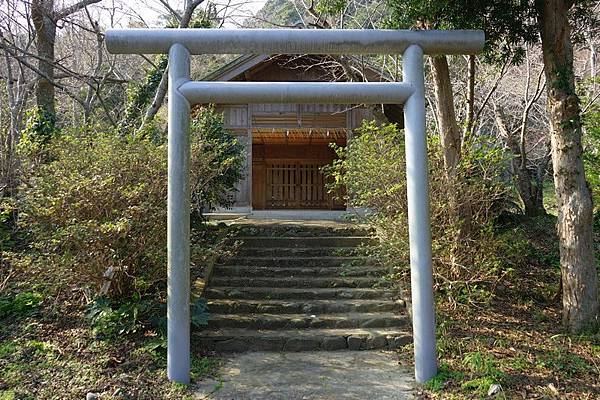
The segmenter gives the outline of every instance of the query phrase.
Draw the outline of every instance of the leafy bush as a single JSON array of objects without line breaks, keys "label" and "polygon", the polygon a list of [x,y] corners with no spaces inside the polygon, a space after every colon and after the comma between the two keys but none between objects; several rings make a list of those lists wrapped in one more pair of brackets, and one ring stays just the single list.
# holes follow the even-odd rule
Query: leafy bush
[{"label": "leafy bush", "polygon": [[46,110],[42,110],[38,108],[32,108],[26,112],[26,121],[25,128],[21,134],[21,138],[19,142],[19,148],[21,152],[25,153],[30,164],[36,165],[41,162],[47,161],[48,154],[45,149],[59,132],[56,126],[56,116]]},{"label": "leafy bush", "polygon": [[148,312],[154,303],[147,300],[142,302],[137,294],[130,300],[112,305],[108,299],[102,297],[97,299],[88,305],[86,316],[91,322],[95,333],[102,336],[115,337],[119,335],[135,333],[142,327],[141,317]]},{"label": "leafy bush", "polygon": [[41,293],[28,291],[19,293],[13,296],[8,296],[0,297],[0,320],[10,317],[11,318],[21,318],[29,315],[35,311],[40,306],[43,301],[43,297]]},{"label": "leafy bush", "polygon": [[[505,252],[509,246],[520,248],[523,243],[514,237],[497,233],[493,222],[504,209],[505,204],[512,204],[509,184],[501,179],[505,164],[504,153],[484,138],[478,138],[467,144],[455,178],[450,180],[443,172],[443,163],[441,147],[437,140],[431,139],[429,143],[429,165],[433,255],[437,287],[451,296],[459,297],[462,291],[465,299],[475,298],[482,300],[489,298],[489,287],[521,261],[521,254]],[[408,237],[404,135],[393,125],[378,126],[372,122],[366,122],[345,148],[335,148],[340,158],[324,171],[334,179],[330,189],[335,190],[343,186],[347,187],[347,199],[349,206],[369,209],[368,222],[376,228],[381,242],[378,251],[380,257],[401,275],[408,276]],[[452,205],[449,199],[453,200],[458,207]]]},{"label": "leafy bush", "polygon": [[115,296],[144,290],[160,281],[166,258],[164,247],[167,233],[163,223],[166,219],[166,153],[163,146],[157,146],[146,140],[120,140],[109,134],[80,131],[61,134],[48,145],[48,150],[55,161],[41,165],[22,191],[23,198],[21,223],[30,230],[32,243],[53,265],[63,267],[54,273],[57,279],[65,280],[79,288],[91,291],[90,295],[99,294],[105,281],[110,284],[107,293]]},{"label": "leafy bush", "polygon": [[316,11],[320,14],[328,14],[330,15],[335,14],[339,14],[347,5],[347,0],[319,0],[316,4]]},{"label": "leafy bush", "polygon": [[354,138],[348,143],[347,147],[335,147],[338,157],[331,166],[324,168],[324,173],[332,177],[329,189],[335,191],[346,188],[346,200],[349,207],[367,208],[369,212],[368,222],[377,228],[377,233],[381,240],[380,256],[385,263],[393,267],[399,267],[402,271],[408,257],[408,248],[406,240],[408,233],[408,227],[406,223],[406,178],[404,164],[404,141],[401,133],[394,125],[386,125],[379,127],[374,122],[365,122]]},{"label": "leafy bush", "polygon": [[[11,225],[13,224],[14,214],[14,202],[12,198],[0,198],[0,252],[6,251],[13,246],[12,229]],[[0,260],[0,267],[2,264]]]},{"label": "leafy bush", "polygon": [[[136,294],[129,299],[119,302],[111,302],[108,298],[101,297],[96,299],[88,305],[86,315],[90,321],[96,336],[108,338],[114,338],[120,335],[126,335],[138,332],[150,326],[162,335],[166,335],[167,316],[165,303],[157,303],[153,298],[142,298]],[[207,325],[209,317],[205,299],[197,298],[190,304],[191,325],[199,328]]]},{"label": "leafy bush", "polygon": [[[135,293],[143,295],[152,291],[164,294],[166,274],[167,145],[142,138],[120,138],[111,133],[98,133],[89,128],[56,135],[47,145],[46,150],[52,160],[36,167],[21,191],[21,226],[28,231],[31,244],[52,268],[48,278],[61,285],[69,285],[86,293],[87,298],[106,296],[111,299],[130,297]],[[194,123],[191,179],[193,189],[198,189],[197,182],[202,182],[201,191],[194,194],[196,201],[203,204],[224,202],[224,192],[231,191],[241,175],[240,171],[243,161],[240,147],[232,136],[218,127],[220,119],[211,110],[200,113],[201,118]],[[206,251],[202,244],[210,235],[204,232],[194,239],[193,257],[202,260]],[[208,177],[205,171],[219,171]],[[196,225],[192,232],[199,231]]]},{"label": "leafy bush", "polygon": [[242,173],[244,165],[243,147],[236,138],[223,127],[223,115],[215,112],[213,106],[201,108],[192,121],[190,128],[192,139],[192,150],[191,168],[193,172],[191,182],[192,203],[195,210],[200,213],[218,206],[228,207],[233,203],[231,194],[235,187],[236,183],[242,179]]},{"label": "leafy bush", "polygon": [[[597,212],[600,213],[600,104],[592,98],[586,96],[582,96],[583,107],[588,109],[584,115],[583,122],[585,129],[585,133],[583,137],[584,152],[583,157],[587,181],[591,190]],[[587,92],[587,85],[591,85],[595,81],[589,80],[583,82],[583,92]],[[595,84],[600,83],[600,78],[597,78]]]}]

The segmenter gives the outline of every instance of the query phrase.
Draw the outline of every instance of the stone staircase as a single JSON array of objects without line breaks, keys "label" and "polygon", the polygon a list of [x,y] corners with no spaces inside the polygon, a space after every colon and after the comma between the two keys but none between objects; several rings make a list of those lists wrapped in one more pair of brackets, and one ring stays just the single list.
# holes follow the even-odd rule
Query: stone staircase
[{"label": "stone staircase", "polygon": [[372,241],[364,230],[346,226],[318,226],[299,223],[292,225],[245,225],[239,228],[238,237],[244,243],[237,255],[214,268],[213,276],[205,292],[211,317],[207,328],[196,333],[203,348],[218,351],[283,351],[391,349],[410,343],[409,323],[403,302],[382,278],[386,271],[358,254],[357,247]]}]

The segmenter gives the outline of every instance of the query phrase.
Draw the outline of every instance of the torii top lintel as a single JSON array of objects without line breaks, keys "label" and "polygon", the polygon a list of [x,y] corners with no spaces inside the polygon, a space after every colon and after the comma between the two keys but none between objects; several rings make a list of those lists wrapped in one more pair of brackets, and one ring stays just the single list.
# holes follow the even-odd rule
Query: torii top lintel
[{"label": "torii top lintel", "polygon": [[485,38],[484,32],[479,30],[391,30],[359,29],[351,30],[333,29],[329,30],[307,29],[110,29],[105,32],[108,52],[120,54],[155,54],[168,53],[172,45],[178,43],[186,47],[191,54],[401,54],[411,45],[417,45],[422,48],[424,54],[475,54],[481,52],[484,46]]}]

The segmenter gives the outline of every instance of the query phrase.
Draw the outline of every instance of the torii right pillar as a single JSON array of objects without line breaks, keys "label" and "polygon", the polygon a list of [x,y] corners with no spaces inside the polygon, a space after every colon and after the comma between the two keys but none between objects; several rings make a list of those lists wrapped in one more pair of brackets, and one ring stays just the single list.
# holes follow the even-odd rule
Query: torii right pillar
[{"label": "torii right pillar", "polygon": [[411,45],[405,51],[403,57],[403,81],[412,85],[414,91],[405,104],[404,111],[406,166],[410,256],[412,313],[415,365],[415,377],[418,382],[425,382],[435,376],[437,372],[436,341],[435,334],[435,316],[433,288],[432,256],[429,201],[426,123],[424,89],[423,50],[419,45]]}]

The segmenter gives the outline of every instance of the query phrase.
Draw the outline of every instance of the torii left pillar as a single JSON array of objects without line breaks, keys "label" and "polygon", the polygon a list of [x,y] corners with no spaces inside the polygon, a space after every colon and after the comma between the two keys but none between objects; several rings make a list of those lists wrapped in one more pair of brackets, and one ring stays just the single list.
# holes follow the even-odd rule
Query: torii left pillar
[{"label": "torii left pillar", "polygon": [[168,347],[167,364],[168,379],[181,383],[190,383],[190,286],[190,196],[189,177],[190,143],[189,135],[190,105],[188,101],[178,90],[180,85],[190,80],[190,72],[189,51],[181,44],[173,44],[169,50],[168,75],[168,183],[167,248],[167,281],[168,292],[167,299],[167,343]]}]

